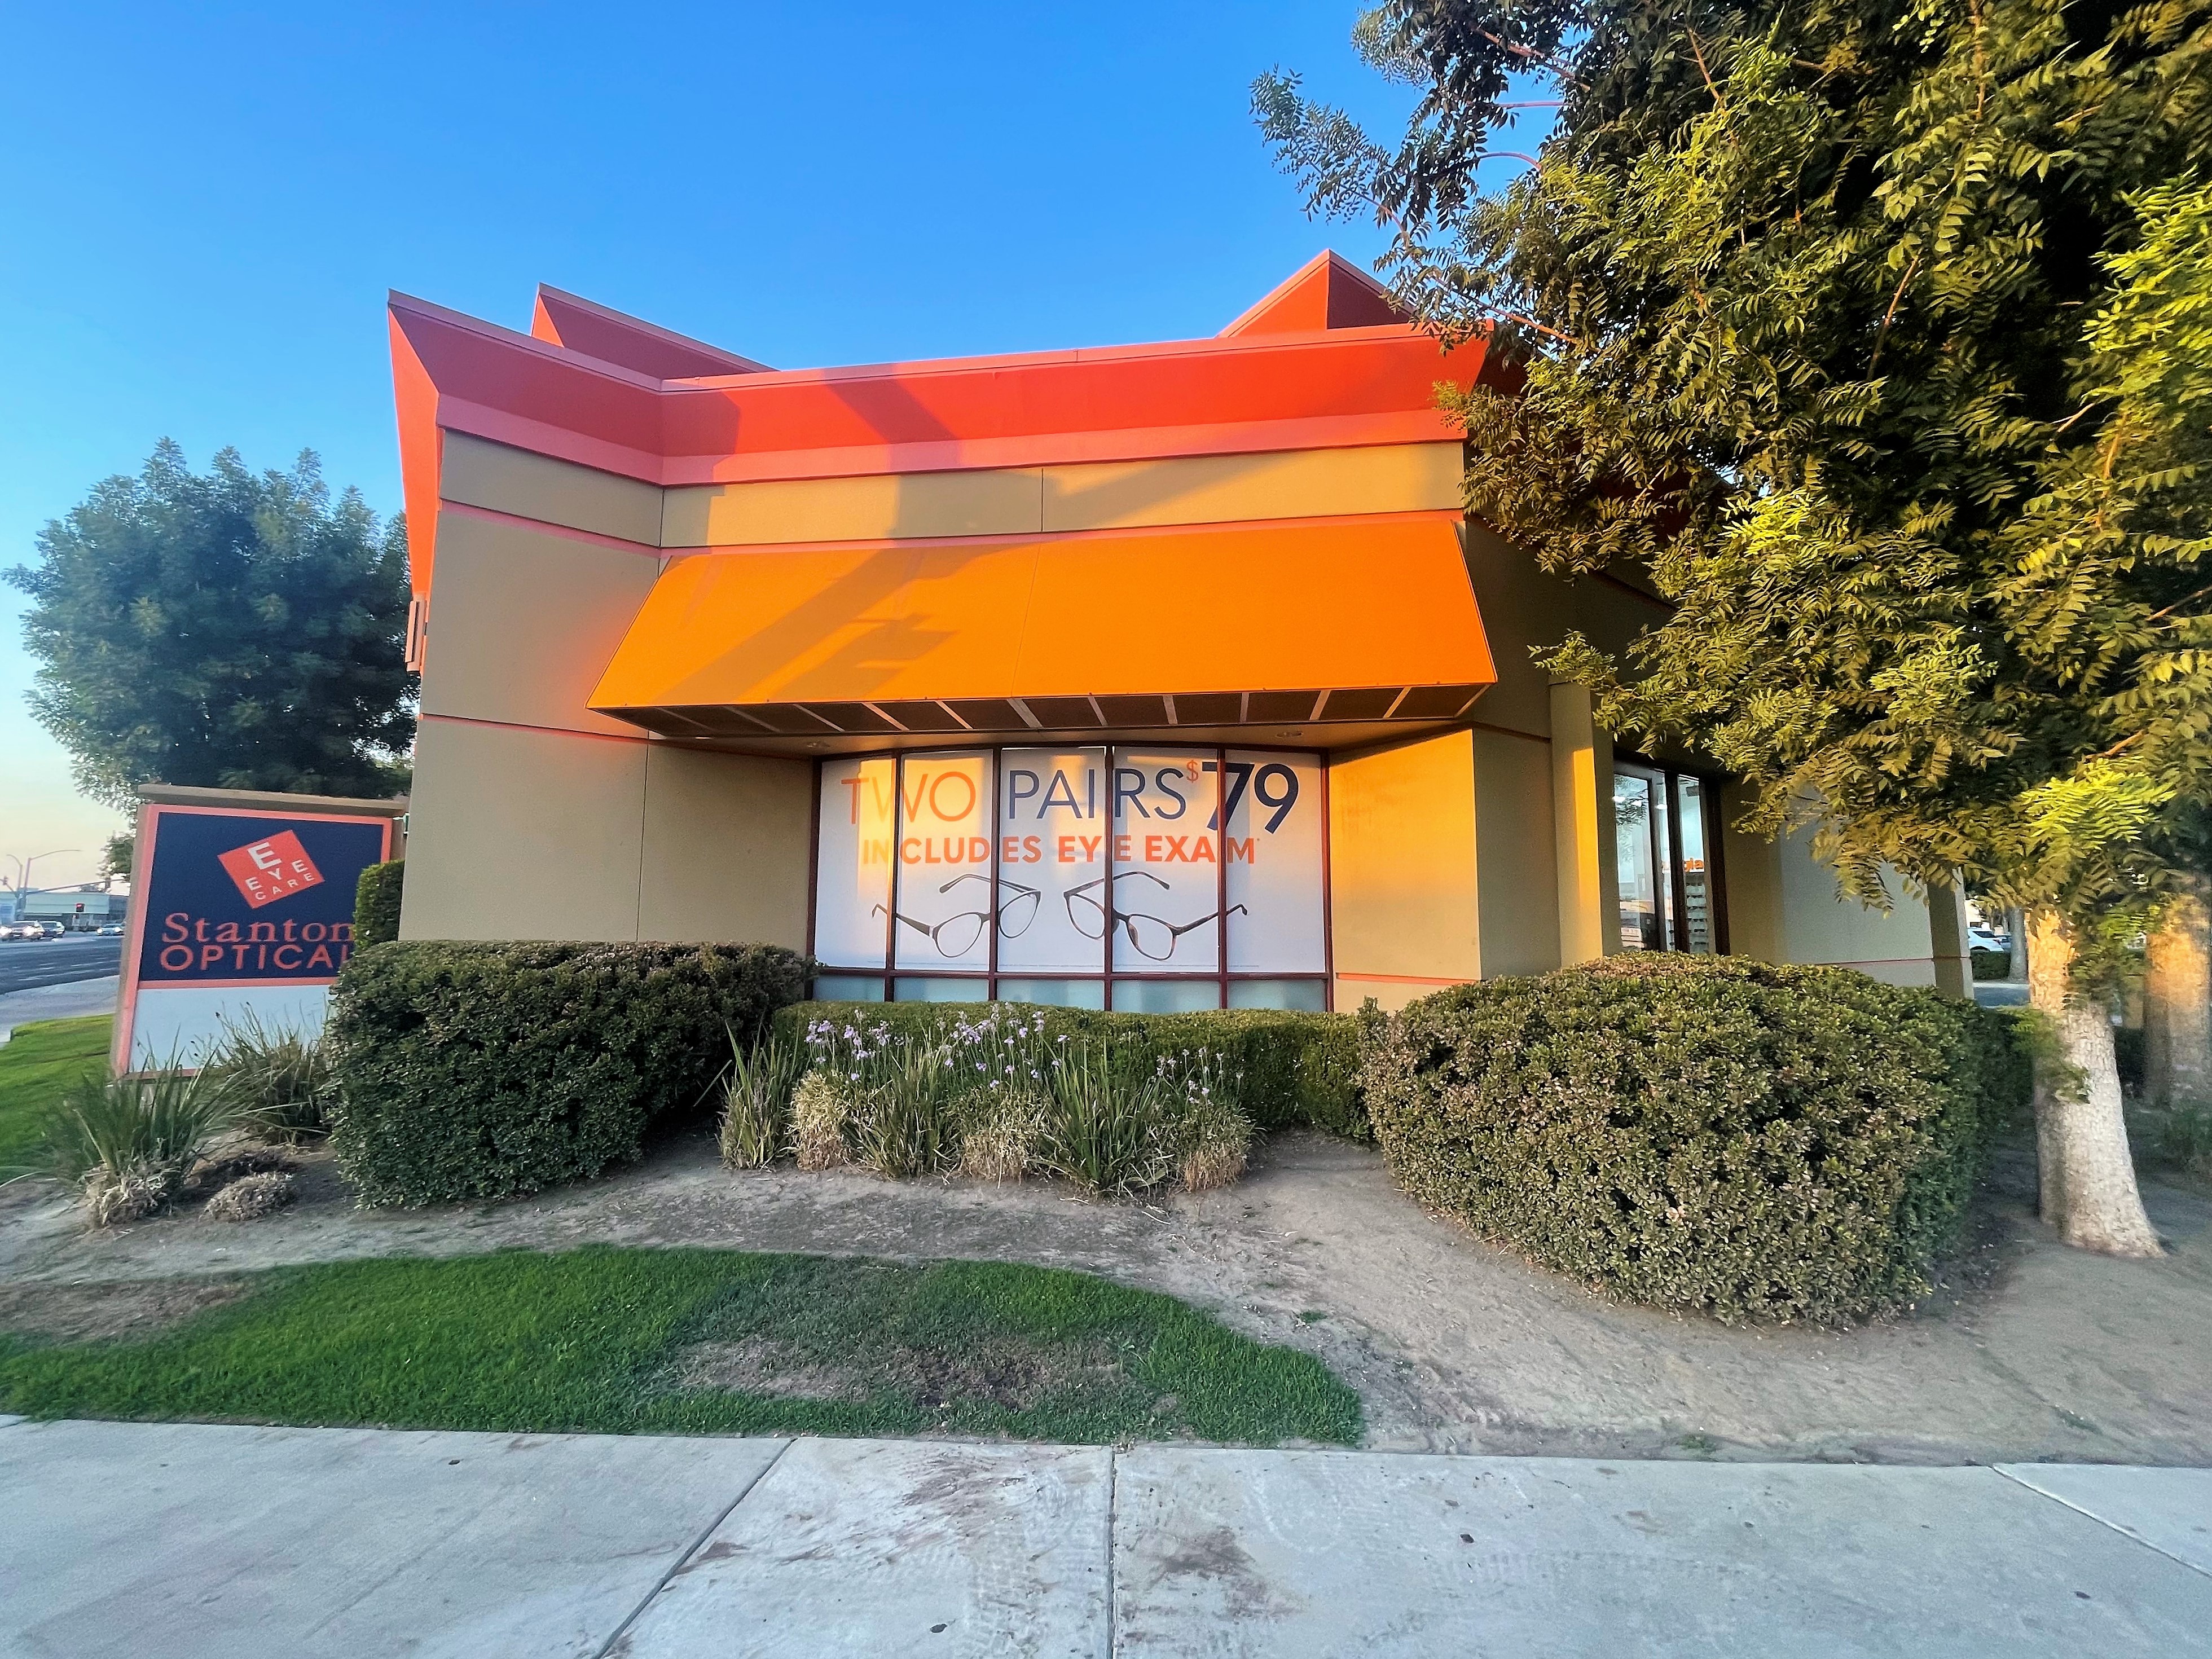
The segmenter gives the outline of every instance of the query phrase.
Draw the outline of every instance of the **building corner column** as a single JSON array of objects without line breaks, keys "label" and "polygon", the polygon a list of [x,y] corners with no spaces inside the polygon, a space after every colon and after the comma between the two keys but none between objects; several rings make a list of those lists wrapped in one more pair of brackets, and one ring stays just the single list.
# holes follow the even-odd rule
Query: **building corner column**
[{"label": "building corner column", "polygon": [[1973,999],[1970,944],[1971,935],[1963,893],[1954,884],[1929,883],[1927,896],[1935,987],[1942,994],[1962,1000]]},{"label": "building corner column", "polygon": [[1612,819],[1612,753],[1609,738],[1595,726],[1591,695],[1585,686],[1555,683],[1550,689],[1550,718],[1560,960],[1563,966],[1598,958],[1608,951],[1607,918],[1617,914]]}]

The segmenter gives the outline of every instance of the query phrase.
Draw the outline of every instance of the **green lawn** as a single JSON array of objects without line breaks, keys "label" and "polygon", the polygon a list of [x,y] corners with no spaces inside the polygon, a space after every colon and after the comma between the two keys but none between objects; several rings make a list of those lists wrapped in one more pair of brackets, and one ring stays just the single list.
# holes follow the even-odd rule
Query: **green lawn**
[{"label": "green lawn", "polygon": [[0,1178],[27,1158],[37,1144],[42,1109],[79,1076],[104,1068],[112,1033],[112,1017],[97,1017],[36,1022],[15,1027],[11,1040],[0,1048]]},{"label": "green lawn", "polygon": [[1310,1356],[1248,1340],[1178,1301],[1083,1274],[1005,1264],[946,1262],[918,1266],[796,1255],[595,1247],[556,1255],[508,1251],[473,1259],[356,1261],[262,1273],[255,1292],[149,1340],[40,1346],[0,1337],[0,1410],[40,1415],[531,1431],[797,1432],[847,1435],[947,1431],[1079,1443],[1191,1437],[1223,1443],[1356,1442],[1363,1423],[1358,1395]]}]

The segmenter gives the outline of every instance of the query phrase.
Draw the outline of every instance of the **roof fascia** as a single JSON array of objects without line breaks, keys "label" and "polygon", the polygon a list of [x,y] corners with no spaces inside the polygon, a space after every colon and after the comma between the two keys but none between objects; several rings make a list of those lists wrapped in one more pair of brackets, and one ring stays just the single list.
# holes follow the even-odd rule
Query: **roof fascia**
[{"label": "roof fascia", "polygon": [[721,366],[711,374],[744,374],[769,371],[769,365],[653,324],[542,283],[537,291],[531,336],[569,350],[580,349],[562,340],[557,310],[565,309],[580,313],[610,328],[708,359]]}]

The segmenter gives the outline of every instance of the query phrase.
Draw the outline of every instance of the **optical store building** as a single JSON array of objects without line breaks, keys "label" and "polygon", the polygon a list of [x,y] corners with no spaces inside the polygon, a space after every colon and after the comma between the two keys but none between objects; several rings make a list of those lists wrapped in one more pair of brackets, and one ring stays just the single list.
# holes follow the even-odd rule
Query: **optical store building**
[{"label": "optical store building", "polygon": [[1554,580],[1460,507],[1462,442],[1436,409],[1436,386],[1492,374],[1480,339],[1445,351],[1352,265],[1325,253],[1211,339],[859,368],[780,371],[546,289],[526,336],[395,295],[390,314],[415,592],[409,651],[423,674],[402,929],[408,938],[776,941],[823,963],[820,994],[894,1000],[1000,998],[1119,1009],[1395,1006],[1442,986],[1631,951],[1737,951],[1780,961],[1844,963],[1888,980],[1966,988],[1962,915],[1954,896],[1875,913],[1844,901],[1801,842],[1765,842],[1727,830],[1727,781],[1678,757],[1630,754],[1594,727],[1585,692],[1550,684],[1529,654],[1574,629],[1618,646],[1664,608],[1632,580]]}]

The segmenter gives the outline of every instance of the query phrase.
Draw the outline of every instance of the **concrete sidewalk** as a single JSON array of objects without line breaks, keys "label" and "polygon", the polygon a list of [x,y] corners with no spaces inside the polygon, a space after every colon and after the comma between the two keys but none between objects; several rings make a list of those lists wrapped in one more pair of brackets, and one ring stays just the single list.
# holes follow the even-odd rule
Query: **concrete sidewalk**
[{"label": "concrete sidewalk", "polygon": [[28,1656],[611,1655],[651,1659],[734,1655],[1322,1656],[1604,1655],[2179,1656],[2212,1652],[2212,1470],[2034,1465],[1998,1468],[1638,1462],[1141,1447],[1128,1450],[921,1442],[514,1436],[160,1425],[12,1423],[0,1434],[0,1654]]}]

